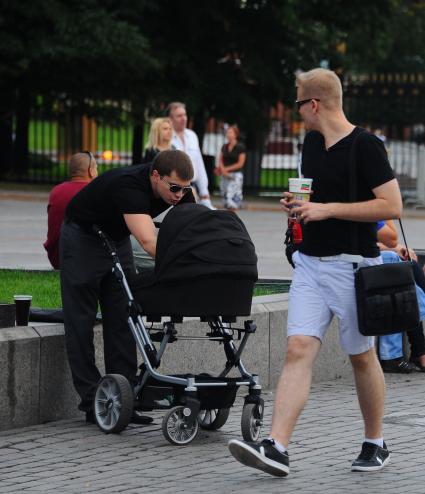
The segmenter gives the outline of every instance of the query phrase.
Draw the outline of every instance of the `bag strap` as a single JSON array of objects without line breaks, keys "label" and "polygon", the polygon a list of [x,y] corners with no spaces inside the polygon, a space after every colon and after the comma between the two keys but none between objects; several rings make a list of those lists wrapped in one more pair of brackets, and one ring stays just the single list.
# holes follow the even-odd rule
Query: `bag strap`
[{"label": "bag strap", "polygon": [[[356,163],[357,149],[356,144],[360,136],[366,133],[366,130],[361,130],[354,138],[352,144],[350,148],[349,163],[349,170],[350,202],[356,202],[357,196],[357,168]],[[354,252],[358,252],[358,222],[351,221],[350,238],[351,246]],[[398,219],[404,242],[406,249],[407,257],[410,262],[412,261],[406,239],[401,219]]]}]

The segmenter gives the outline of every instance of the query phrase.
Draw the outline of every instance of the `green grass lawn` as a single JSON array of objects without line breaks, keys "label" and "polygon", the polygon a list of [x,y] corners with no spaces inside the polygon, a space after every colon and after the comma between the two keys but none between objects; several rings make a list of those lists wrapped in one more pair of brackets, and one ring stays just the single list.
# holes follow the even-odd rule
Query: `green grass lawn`
[{"label": "green grass lawn", "polygon": [[279,281],[272,283],[261,282],[257,282],[257,283],[254,289],[254,296],[271,295],[282,293],[288,293],[290,286],[290,280],[286,280],[281,282]]},{"label": "green grass lawn", "polygon": [[[15,294],[28,295],[32,295],[32,306],[43,308],[58,308],[62,306],[60,292],[60,287],[59,272],[55,271],[32,271],[0,269],[0,302],[13,303],[13,297]],[[258,283],[254,291],[254,296],[267,295],[278,293],[286,293],[289,289],[290,282],[283,282],[281,283]]]},{"label": "green grass lawn", "polygon": [[13,303],[15,294],[28,295],[32,295],[32,306],[44,308],[57,308],[61,307],[59,272],[51,271],[38,271],[10,270],[4,269],[0,271],[0,302]]},{"label": "green grass lawn", "polygon": [[288,179],[294,177],[298,176],[297,170],[279,169],[280,170],[262,169],[260,177],[260,186],[266,189],[269,188],[279,188],[283,190],[288,188]]},{"label": "green grass lawn", "polygon": [[[64,134],[64,127],[60,127],[56,121],[38,119],[36,120],[31,120],[29,126],[28,142],[30,151],[35,152],[39,150],[44,151],[56,151],[60,145],[60,141],[67,142],[68,137],[64,135],[59,140],[59,133]],[[99,124],[97,127],[97,142],[96,151],[112,150],[116,152],[132,152],[133,125],[129,122],[119,127],[115,127],[111,125]],[[144,143],[146,143],[149,135],[150,123],[146,122],[144,129]]]}]

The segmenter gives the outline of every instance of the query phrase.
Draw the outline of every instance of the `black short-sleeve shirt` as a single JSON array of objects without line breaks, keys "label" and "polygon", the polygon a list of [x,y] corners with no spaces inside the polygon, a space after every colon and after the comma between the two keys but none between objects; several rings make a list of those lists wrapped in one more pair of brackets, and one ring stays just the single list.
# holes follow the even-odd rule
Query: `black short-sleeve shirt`
[{"label": "black short-sleeve shirt", "polygon": [[[349,155],[352,142],[357,134],[362,133],[356,141],[357,199],[360,202],[376,198],[371,190],[395,178],[388,160],[385,148],[381,140],[357,126],[354,131],[326,150],[324,136],[315,130],[306,135],[303,148],[301,169],[304,177],[313,179],[311,201],[321,203],[339,202],[344,203],[350,202],[349,175]],[[351,239],[352,229],[350,221],[334,219],[306,223],[303,228],[303,241],[299,250],[305,254],[318,257],[336,255],[343,253],[354,254],[360,254],[366,257],[375,257],[379,255],[376,236],[376,223],[356,222],[358,234],[358,251],[354,252]]]},{"label": "black short-sleeve shirt", "polygon": [[[150,179],[150,164],[113,169],[104,173],[92,181],[77,194],[70,202],[66,210],[66,218],[77,223],[83,227],[89,229],[95,224],[102,228],[113,240],[118,241],[122,240],[130,234],[124,219],[123,214],[146,214],[154,218],[171,206],[160,198],[153,195]],[[180,202],[195,202],[192,193],[185,194]]]},{"label": "black short-sleeve shirt", "polygon": [[222,147],[221,151],[223,156],[223,163],[225,167],[232,165],[238,162],[239,156],[241,154],[246,152],[245,146],[241,143],[237,142],[230,152],[227,145],[229,144],[224,144]]}]

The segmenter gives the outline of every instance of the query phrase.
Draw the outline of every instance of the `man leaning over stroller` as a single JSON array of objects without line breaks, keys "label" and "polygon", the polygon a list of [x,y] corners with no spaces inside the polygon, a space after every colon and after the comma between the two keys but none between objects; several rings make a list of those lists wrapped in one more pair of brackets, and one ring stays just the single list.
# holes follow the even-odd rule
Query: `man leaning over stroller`
[{"label": "man leaning over stroller", "polygon": [[[130,238],[130,232],[151,256],[155,257],[157,240],[155,227],[152,219],[170,207],[182,202],[195,202],[190,185],[193,175],[193,168],[189,157],[181,151],[171,150],[160,153],[151,165],[140,165],[110,170],[99,176],[77,194],[68,205],[60,241],[61,287],[67,352],[74,385],[81,399],[78,409],[86,412],[86,421],[94,423],[92,404],[96,386],[101,376],[96,366],[93,339],[93,327],[99,302],[102,313],[105,369],[106,373],[123,374],[130,383],[134,382],[137,370],[136,345],[127,323],[126,300],[122,289],[112,272],[112,262],[101,241],[93,231],[93,225],[99,226],[115,243],[117,254],[126,273],[135,273]],[[134,413],[132,421],[138,423],[149,423],[150,419]]]},{"label": "man leaning over stroller", "polygon": [[[292,211],[304,221],[303,240],[299,251],[294,254],[295,271],[289,295],[287,352],[283,370],[277,389],[270,437],[259,444],[233,440],[229,443],[230,452],[242,463],[277,476],[286,476],[289,472],[289,456],[287,450],[292,432],[309,395],[313,364],[317,357],[326,331],[334,315],[338,317],[341,347],[349,356],[353,368],[358,398],[364,422],[364,440],[360,454],[350,467],[354,471],[373,471],[381,469],[389,460],[389,452],[383,439],[382,426],[385,390],[384,377],[375,353],[373,337],[366,337],[360,334],[357,323],[354,283],[354,263],[358,262],[360,266],[382,263],[376,241],[376,220],[401,217],[402,205],[399,188],[388,161],[384,146],[378,138],[354,126],[346,119],[342,106],[342,89],[340,80],[334,72],[323,69],[315,69],[297,76],[297,106],[309,132],[304,141],[301,169],[304,176],[313,179],[311,202],[294,201]],[[357,196],[360,202],[350,203],[349,184],[349,160],[351,145],[356,137]],[[358,233],[358,250],[352,246],[350,232],[354,225]],[[285,211],[289,213],[291,194],[287,193],[281,202]]]}]

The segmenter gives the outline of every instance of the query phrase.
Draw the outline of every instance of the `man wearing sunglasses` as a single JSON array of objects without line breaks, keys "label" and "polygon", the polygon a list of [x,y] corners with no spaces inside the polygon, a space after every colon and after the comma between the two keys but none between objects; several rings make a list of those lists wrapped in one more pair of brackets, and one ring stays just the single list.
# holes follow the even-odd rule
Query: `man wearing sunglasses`
[{"label": "man wearing sunglasses", "polygon": [[64,218],[66,208],[68,204],[73,197],[77,193],[98,175],[96,161],[91,152],[85,151],[73,155],[70,160],[69,167],[70,180],[62,183],[54,187],[50,193],[47,207],[48,219],[48,226],[47,239],[43,245],[47,252],[48,258],[53,268],[60,269],[59,256],[59,245],[60,231]]},{"label": "man wearing sunglasses", "polygon": [[[378,471],[388,463],[390,454],[383,438],[382,422],[384,409],[385,381],[375,351],[373,338],[361,334],[358,327],[354,283],[354,270],[356,266],[367,266],[382,263],[376,241],[376,222],[382,219],[399,218],[402,211],[401,195],[383,144],[377,137],[350,123],[344,113],[342,103],[342,87],[338,76],[330,70],[316,69],[297,75],[297,107],[308,131],[304,141],[301,164],[302,175],[313,180],[311,201],[292,200],[292,194],[286,192],[281,202],[284,212],[297,215],[304,222],[302,243],[293,257],[295,268],[289,296],[287,332],[287,349],[283,371],[277,387],[271,431],[269,437],[260,443],[249,443],[235,439],[229,442],[230,451],[241,463],[277,476],[286,476],[289,472],[289,455],[287,450],[292,433],[309,395],[314,365],[332,318],[336,316],[339,323],[339,339],[342,351],[348,356],[353,369],[359,403],[364,424],[364,438],[360,454],[352,463],[351,471]],[[351,201],[350,186],[350,170],[353,142],[357,181],[356,202]],[[344,456],[344,451],[339,452],[323,450],[318,462]],[[358,243],[352,242],[352,228],[357,232]]]},{"label": "man wearing sunglasses", "polygon": [[[159,153],[151,165],[140,165],[110,170],[99,176],[77,194],[68,205],[60,240],[61,286],[67,351],[74,384],[81,399],[79,409],[86,413],[87,422],[94,423],[92,403],[96,386],[101,376],[95,362],[93,339],[93,327],[99,303],[102,311],[105,367],[106,373],[123,374],[132,384],[137,373],[136,345],[127,323],[126,302],[123,292],[111,270],[111,260],[101,241],[93,231],[93,225],[97,225],[114,241],[119,258],[126,273],[134,273],[133,256],[129,237],[131,233],[150,256],[155,257],[157,237],[153,219],[171,206],[176,206],[182,202],[195,202],[190,184],[193,177],[193,168],[189,157],[182,151],[170,150]],[[148,423],[150,418],[134,414],[133,423]]]}]

